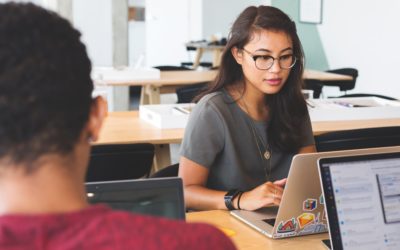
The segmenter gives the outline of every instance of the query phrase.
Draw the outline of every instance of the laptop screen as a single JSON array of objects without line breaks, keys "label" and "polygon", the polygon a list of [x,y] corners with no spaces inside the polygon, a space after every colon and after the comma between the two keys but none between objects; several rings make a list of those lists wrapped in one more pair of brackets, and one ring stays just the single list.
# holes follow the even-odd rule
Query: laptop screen
[{"label": "laptop screen", "polygon": [[156,216],[160,216],[175,219],[185,219],[185,213],[182,182],[180,178],[173,177],[171,178],[163,178],[141,179],[121,181],[96,182],[86,183],[86,187],[88,200],[91,204],[101,203],[105,203],[114,209],[120,210],[124,210],[132,212]]},{"label": "laptop screen", "polygon": [[326,205],[326,210],[328,214],[328,221],[333,249],[400,249],[400,153],[383,154],[329,158],[321,159],[319,162],[320,173]]}]

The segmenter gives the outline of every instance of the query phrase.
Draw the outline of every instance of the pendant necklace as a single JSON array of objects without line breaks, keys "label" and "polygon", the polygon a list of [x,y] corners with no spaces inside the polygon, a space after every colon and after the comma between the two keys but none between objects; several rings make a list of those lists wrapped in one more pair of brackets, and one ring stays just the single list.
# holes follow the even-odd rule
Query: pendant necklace
[{"label": "pendant necklace", "polygon": [[[246,103],[244,99],[244,97],[240,98],[243,100],[244,107],[249,117],[250,122],[250,126],[254,140],[255,140],[256,144],[260,157],[260,158],[263,163],[266,162],[266,167],[264,168],[265,170],[266,178],[268,181],[271,173],[271,164],[270,162],[272,157],[272,153],[269,146],[268,142],[267,141],[265,146],[261,136],[259,136],[256,130],[256,128],[252,118],[251,117]],[[260,143],[262,144],[260,146],[259,142]],[[265,150],[264,154],[263,150]]]}]

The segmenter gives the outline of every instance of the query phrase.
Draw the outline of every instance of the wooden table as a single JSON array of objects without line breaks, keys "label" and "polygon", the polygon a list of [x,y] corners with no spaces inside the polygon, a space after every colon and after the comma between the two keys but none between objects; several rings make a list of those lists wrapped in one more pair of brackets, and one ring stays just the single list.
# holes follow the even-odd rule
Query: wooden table
[{"label": "wooden table", "polygon": [[129,112],[109,112],[106,118],[100,133],[99,140],[94,143],[94,145],[105,144],[115,144],[119,143],[123,144],[132,143],[150,143],[155,145],[155,158],[153,170],[156,171],[171,164],[170,149],[170,143],[180,143],[183,137],[184,129],[160,129],[140,119],[138,111],[131,111]]},{"label": "wooden table", "polygon": [[[98,141],[93,144],[138,143],[153,143],[156,147],[156,168],[159,168],[167,166],[171,164],[169,143],[181,143],[184,133],[184,129],[160,129],[140,119],[138,111],[131,111],[127,112],[110,112],[106,118]],[[396,119],[386,119],[351,121],[345,121],[313,122],[312,125],[314,135],[333,131],[354,129],[361,128],[400,126],[400,118]]]},{"label": "wooden table", "polygon": [[[173,93],[177,89],[175,88],[202,82],[209,82],[214,80],[218,72],[217,70],[205,70],[203,71],[190,70],[186,71],[164,71],[160,72],[160,79],[154,79],[138,80],[104,83],[109,86],[142,86],[140,104],[160,104],[160,94],[165,93]],[[326,81],[347,80],[352,80],[351,76],[336,74],[313,70],[305,70],[303,78],[308,79],[317,79]]]},{"label": "wooden table", "polygon": [[304,71],[303,78],[306,79],[311,79],[323,81],[351,81],[353,78],[351,76],[338,74],[329,72],[307,69]]},{"label": "wooden table", "polygon": [[235,232],[230,238],[239,250],[259,250],[275,249],[304,250],[314,249],[316,250],[321,249],[326,249],[320,240],[329,238],[327,233],[305,236],[281,239],[271,239],[265,236],[246,225],[228,214],[230,212],[219,210],[210,210],[212,211],[195,212],[187,213],[187,222],[202,222],[211,224],[221,229],[225,229]]},{"label": "wooden table", "polygon": [[222,53],[225,48],[225,45],[211,45],[210,46],[208,42],[191,42],[193,43],[188,43],[187,42],[186,47],[192,47],[196,48],[196,56],[193,63],[193,68],[197,68],[200,64],[201,57],[203,56],[204,52],[209,51],[211,51],[213,55],[213,59],[212,66],[215,67],[219,66],[220,64]]}]

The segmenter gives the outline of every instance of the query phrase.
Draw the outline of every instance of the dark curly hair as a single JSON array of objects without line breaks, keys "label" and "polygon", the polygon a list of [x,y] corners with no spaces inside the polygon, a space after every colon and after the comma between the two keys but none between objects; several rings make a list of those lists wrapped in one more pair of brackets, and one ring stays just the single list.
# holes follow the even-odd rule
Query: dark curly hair
[{"label": "dark curly hair", "polygon": [[32,163],[44,154],[55,153],[66,155],[71,153],[81,134],[82,130],[88,119],[92,98],[93,83],[90,77],[91,65],[84,45],[80,40],[81,34],[66,20],[52,12],[31,4],[6,3],[0,5],[0,159],[7,159],[16,164],[21,163]]},{"label": "dark curly hair", "polygon": [[222,55],[220,69],[215,81],[210,85],[207,90],[199,95],[196,100],[209,93],[215,92],[236,84],[242,84],[244,77],[241,65],[238,64],[231,53],[231,49],[235,47],[242,49],[251,39],[254,32],[263,29],[268,30],[285,32],[291,38],[293,45],[293,51],[294,55],[298,60],[292,69],[286,83],[283,87],[277,94],[269,95],[265,94],[265,103],[270,109],[270,125],[267,129],[267,133],[269,138],[269,143],[283,151],[288,152],[297,152],[301,146],[304,136],[299,133],[303,124],[305,119],[308,119],[308,112],[304,98],[301,92],[303,82],[302,77],[304,69],[304,55],[301,43],[297,34],[295,23],[283,12],[277,8],[269,6],[250,6],[243,11],[233,23],[227,44]]}]

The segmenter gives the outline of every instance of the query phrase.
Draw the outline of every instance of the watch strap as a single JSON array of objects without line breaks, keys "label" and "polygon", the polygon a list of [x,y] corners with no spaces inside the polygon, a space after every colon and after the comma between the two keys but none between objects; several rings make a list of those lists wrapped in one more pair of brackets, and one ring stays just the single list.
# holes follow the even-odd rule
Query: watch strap
[{"label": "watch strap", "polygon": [[234,190],[230,190],[225,194],[224,198],[225,206],[226,206],[228,210],[235,210],[235,207],[233,205],[233,200],[242,192],[236,189],[232,189]]}]

